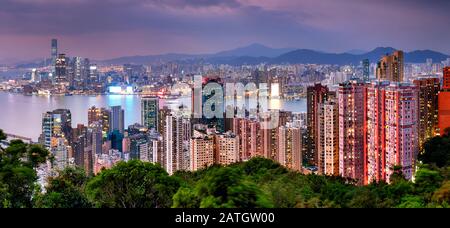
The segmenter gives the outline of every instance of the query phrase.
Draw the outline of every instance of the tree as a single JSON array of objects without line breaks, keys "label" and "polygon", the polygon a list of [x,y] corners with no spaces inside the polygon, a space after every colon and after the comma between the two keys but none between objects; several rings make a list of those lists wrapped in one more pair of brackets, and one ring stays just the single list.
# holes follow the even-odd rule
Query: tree
[{"label": "tree", "polygon": [[6,140],[7,137],[6,136],[2,129],[0,129],[0,142],[2,140]]},{"label": "tree", "polygon": [[427,194],[432,194],[436,189],[440,187],[443,180],[443,178],[440,174],[439,171],[430,169],[428,165],[422,165],[417,172],[415,178],[415,186],[414,184],[415,189],[418,193]]},{"label": "tree", "polygon": [[49,154],[48,151],[39,146],[32,145],[32,146],[26,144],[20,140],[15,140],[10,143],[9,147],[0,152],[0,207],[32,207],[32,196],[35,188],[37,176],[35,169],[36,167],[45,161]]},{"label": "tree", "polygon": [[[184,188],[179,190],[174,198],[174,207],[192,206],[204,208],[244,208],[267,207],[271,207],[271,203],[267,199],[254,183],[245,180],[242,172],[239,168],[233,167],[221,167],[213,169],[209,169],[203,178],[196,183],[195,187],[190,189]],[[188,201],[180,196],[188,196],[189,201]]]},{"label": "tree", "polygon": [[444,182],[440,188],[435,191],[432,197],[432,201],[439,204],[445,204],[445,206],[450,207],[450,180],[449,182],[448,180]]},{"label": "tree", "polygon": [[434,164],[439,167],[449,166],[450,162],[450,136],[448,135],[442,136],[444,137],[437,136],[430,139],[425,142],[422,151],[419,155],[419,160],[426,164]]},{"label": "tree", "polygon": [[84,193],[84,188],[86,183],[88,179],[83,169],[78,168],[67,168],[62,171],[59,171],[58,175],[49,179],[48,185],[44,194],[36,194],[35,207],[44,208],[87,208],[92,207]]},{"label": "tree", "polygon": [[179,188],[179,183],[177,179],[169,176],[163,168],[158,165],[137,160],[133,160],[128,162],[120,162],[112,168],[101,171],[98,175],[92,178],[88,183],[86,188],[86,192],[91,202],[98,207],[121,208],[156,208],[171,207],[173,196]]},{"label": "tree", "polygon": [[424,206],[423,199],[419,196],[407,195],[401,199],[401,204],[400,204],[396,207],[401,208],[423,208]]},{"label": "tree", "polygon": [[181,187],[173,197],[173,208],[198,208],[200,204],[200,200],[192,189],[188,187]]}]

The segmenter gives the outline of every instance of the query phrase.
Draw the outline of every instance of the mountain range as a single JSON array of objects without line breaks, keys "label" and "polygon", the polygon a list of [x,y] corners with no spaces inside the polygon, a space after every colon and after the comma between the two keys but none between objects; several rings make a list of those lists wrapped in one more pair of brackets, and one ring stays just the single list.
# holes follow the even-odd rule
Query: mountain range
[{"label": "mountain range", "polygon": [[[365,51],[356,49],[341,53],[330,53],[308,49],[282,48],[272,48],[259,44],[251,44],[251,45],[234,49],[211,54],[187,54],[173,53],[157,55],[133,56],[128,56],[104,60],[98,60],[93,62],[104,65],[118,65],[127,63],[138,64],[146,64],[158,62],[176,61],[177,62],[199,62],[215,64],[243,65],[247,64],[251,65],[263,63],[276,64],[297,64],[301,63],[305,64],[309,63],[314,64],[334,64],[338,65],[353,64],[357,64],[364,59],[369,59],[370,62],[376,62],[384,55],[391,53],[397,49],[390,47],[378,47],[370,51]],[[450,56],[439,52],[428,50],[417,50],[404,53],[406,63],[424,63],[429,57],[435,62],[439,62],[450,58]],[[44,61],[31,63],[21,64],[16,67],[23,68],[37,67],[44,64]]]},{"label": "mountain range", "polygon": [[[213,54],[198,55],[174,54],[157,55],[124,57],[101,61],[99,63],[108,64],[116,64],[127,63],[144,64],[155,61],[200,60],[214,64],[227,64],[232,65],[255,64],[263,63],[278,64],[288,63],[291,64],[303,63],[320,64],[335,64],[339,65],[350,64],[357,64],[364,59],[369,59],[370,62],[377,62],[383,56],[393,52],[397,49],[390,47],[379,47],[367,52],[360,50],[352,50],[342,53],[330,53],[307,49],[279,48],[280,49],[272,48],[259,44],[253,44],[248,46],[220,52]],[[410,63],[424,63],[429,58],[433,59],[433,62],[439,62],[450,58],[450,56],[439,52],[428,50],[417,50],[404,53],[405,62]]]}]

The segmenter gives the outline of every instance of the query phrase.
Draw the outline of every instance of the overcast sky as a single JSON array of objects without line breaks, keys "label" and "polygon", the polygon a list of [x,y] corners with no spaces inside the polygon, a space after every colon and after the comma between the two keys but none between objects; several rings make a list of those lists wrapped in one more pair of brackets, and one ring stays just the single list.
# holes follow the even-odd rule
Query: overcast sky
[{"label": "overcast sky", "polygon": [[370,50],[378,46],[390,46],[404,50],[423,49],[430,49],[450,54],[450,1],[446,0],[310,0],[71,0],[0,0],[0,62],[35,59],[50,56],[50,38],[58,38],[60,51],[72,56],[81,56],[96,59],[106,59],[121,56],[155,54],[171,52],[182,53],[210,53],[255,43],[259,43],[272,47],[288,47],[305,48],[333,52],[340,52],[352,49]]}]

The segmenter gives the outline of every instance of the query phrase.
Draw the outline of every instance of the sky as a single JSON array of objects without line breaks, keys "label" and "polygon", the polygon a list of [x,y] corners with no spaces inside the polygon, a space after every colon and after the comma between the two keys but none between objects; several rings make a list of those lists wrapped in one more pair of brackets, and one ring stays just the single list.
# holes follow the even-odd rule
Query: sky
[{"label": "sky", "polygon": [[42,58],[50,56],[50,38],[57,38],[59,42],[59,51],[71,56],[80,56],[95,59],[107,59],[122,56],[174,53],[200,54],[217,52],[256,43],[260,43],[270,47],[281,48],[287,47],[311,49],[330,52],[343,52],[354,49],[369,50],[379,46],[389,46],[403,50],[430,49],[450,54],[450,1],[446,0],[264,0],[24,0],[0,0],[0,63],[16,62]]}]

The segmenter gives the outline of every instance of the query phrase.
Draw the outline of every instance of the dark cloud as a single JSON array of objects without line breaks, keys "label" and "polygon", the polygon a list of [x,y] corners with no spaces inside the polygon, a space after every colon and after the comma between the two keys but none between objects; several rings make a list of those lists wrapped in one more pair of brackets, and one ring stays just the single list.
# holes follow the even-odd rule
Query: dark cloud
[{"label": "dark cloud", "polygon": [[392,46],[405,49],[424,49],[428,48],[450,53],[450,32],[447,28],[450,20],[450,1],[444,0],[431,1],[417,0],[386,0],[372,1],[350,0],[300,0],[169,0],[16,0],[0,0],[0,51],[0,59],[9,58],[34,58],[48,55],[48,38],[58,37],[70,54],[98,58],[107,58],[123,55],[146,54],[168,52],[211,52],[255,42],[259,42],[276,47],[295,47],[317,49],[327,51],[342,51],[350,49],[369,49],[379,46]]}]

